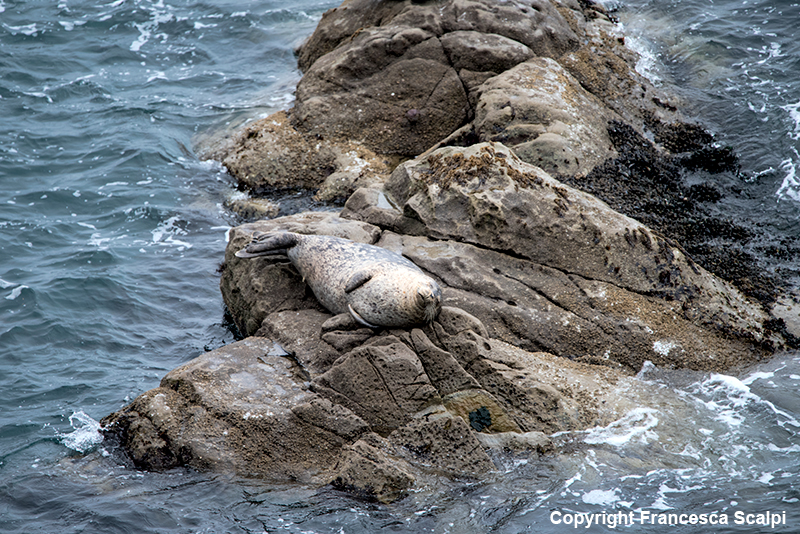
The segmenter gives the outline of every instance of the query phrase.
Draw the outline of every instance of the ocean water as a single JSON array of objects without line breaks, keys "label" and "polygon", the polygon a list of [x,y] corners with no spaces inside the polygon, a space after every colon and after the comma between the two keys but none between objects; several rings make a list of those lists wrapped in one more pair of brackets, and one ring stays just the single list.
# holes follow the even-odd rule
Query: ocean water
[{"label": "ocean water", "polygon": [[[187,2],[136,0],[25,2],[0,0],[0,532],[280,532],[303,533],[429,532],[475,533],[560,532],[584,529],[587,514],[595,514],[591,532],[616,532],[611,515],[634,513],[637,520],[628,532],[799,532],[800,521],[800,353],[782,353],[757,366],[728,375],[646,369],[623,387],[651,392],[653,400],[606,427],[554,437],[562,454],[539,459],[520,456],[498,456],[499,471],[484,481],[429,479],[407,498],[390,506],[365,503],[330,489],[265,483],[179,469],[163,473],[139,472],[124,465],[97,432],[97,421],[158,384],[164,373],[204,352],[234,340],[225,318],[216,271],[224,251],[226,230],[237,221],[221,206],[234,187],[221,166],[199,160],[192,149],[195,136],[289,107],[298,76],[292,51],[336,1],[299,0],[291,5],[273,0]],[[616,9],[629,45],[642,53],[640,71],[683,97],[686,108],[740,154],[743,173],[686,178],[716,180],[727,194],[717,207],[721,214],[746,222],[766,236],[751,249],[769,269],[798,269],[798,258],[792,254],[769,255],[770,244],[781,243],[791,250],[800,235],[800,49],[795,33],[800,23],[800,3],[786,1],[610,0],[603,3]],[[698,514],[708,520],[728,517],[730,525],[642,525],[638,520],[645,514]],[[768,511],[777,526],[735,524],[737,513],[763,519]]]}]

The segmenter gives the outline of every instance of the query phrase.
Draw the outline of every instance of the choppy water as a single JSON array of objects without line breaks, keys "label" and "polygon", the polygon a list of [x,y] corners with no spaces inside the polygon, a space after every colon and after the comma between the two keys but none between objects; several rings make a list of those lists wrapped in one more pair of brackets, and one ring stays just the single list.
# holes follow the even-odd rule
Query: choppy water
[{"label": "choppy water", "polygon": [[[166,371],[233,338],[224,323],[217,273],[231,219],[220,206],[232,187],[221,167],[197,159],[191,149],[194,134],[288,106],[297,78],[292,50],[336,1],[299,0],[290,6],[273,0],[185,2],[135,0],[32,2],[0,1],[0,532],[377,532],[561,532],[574,527],[550,521],[578,513],[666,513],[729,514],[731,524],[714,532],[800,532],[800,354],[784,354],[735,376],[664,372],[648,368],[629,388],[658,388],[652,402],[606,428],[555,437],[565,453],[540,460],[521,457],[498,458],[504,468],[487,482],[424,480],[418,492],[391,506],[365,504],[336,492],[293,485],[278,486],[180,470],[159,474],[139,472],[120,465],[97,434],[95,422],[157,384]],[[795,30],[800,24],[800,5],[787,1],[631,0],[617,4],[631,45],[653,56],[639,67],[661,83],[678,85],[697,115],[742,156],[743,176],[714,176],[742,194],[726,196],[719,210],[763,228],[770,240],[795,240],[800,233],[800,49]],[[757,513],[786,511],[788,525],[771,528],[733,524],[736,512]],[[703,532],[708,526],[633,526],[634,531]],[[796,267],[797,257],[769,258],[769,265]],[[608,521],[591,532],[614,532]]]}]

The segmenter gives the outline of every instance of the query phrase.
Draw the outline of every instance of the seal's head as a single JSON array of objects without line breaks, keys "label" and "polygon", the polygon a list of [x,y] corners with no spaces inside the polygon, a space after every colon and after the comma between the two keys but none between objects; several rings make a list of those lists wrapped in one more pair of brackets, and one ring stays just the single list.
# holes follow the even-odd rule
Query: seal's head
[{"label": "seal's head", "polygon": [[442,304],[442,294],[441,289],[435,281],[429,279],[428,283],[423,284],[417,289],[416,298],[417,307],[421,310],[424,318],[424,323],[430,323],[436,318],[441,310]]}]

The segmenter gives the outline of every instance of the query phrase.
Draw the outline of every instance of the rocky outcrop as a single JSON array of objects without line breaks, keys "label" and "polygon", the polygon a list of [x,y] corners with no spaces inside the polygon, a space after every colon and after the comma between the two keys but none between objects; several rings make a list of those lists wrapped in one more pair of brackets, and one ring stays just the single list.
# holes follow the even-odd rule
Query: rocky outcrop
[{"label": "rocky outcrop", "polygon": [[[366,334],[366,340],[353,349],[315,337],[305,340],[300,332],[319,332],[316,313],[298,312],[283,333],[292,342],[289,350],[267,337],[251,337],[208,353],[166,374],[159,387],[139,396],[132,404],[101,421],[105,434],[122,444],[138,468],[161,470],[181,465],[274,480],[294,480],[315,484],[326,484],[385,502],[401,498],[420,476],[477,477],[495,468],[485,448],[510,448],[536,455],[551,450],[545,433],[609,422],[630,405],[615,401],[615,388],[628,378],[608,368],[598,372],[588,365],[569,362],[557,365],[552,355],[527,353],[486,337],[485,329],[475,318],[459,310],[446,307],[437,322],[423,329]],[[277,311],[264,324],[286,321]],[[347,337],[349,331],[327,330]]]},{"label": "rocky outcrop", "polygon": [[[298,49],[298,63],[304,75],[298,85],[294,108],[248,125],[230,137],[203,142],[201,156],[222,161],[244,188],[262,192],[277,188],[321,188],[320,200],[344,199],[358,187],[384,180],[399,158],[413,157],[440,144],[470,144],[476,141],[500,141],[511,147],[522,159],[559,174],[582,175],[615,153],[605,130],[609,120],[625,121],[643,133],[668,131],[680,119],[673,105],[634,70],[636,56],[624,47],[602,6],[588,2],[532,0],[505,5],[488,0],[449,0],[445,2],[386,1],[356,0],[326,12],[313,35]],[[602,61],[592,61],[592,55],[603,55]]]},{"label": "rocky outcrop", "polygon": [[285,320],[271,327],[281,313],[314,308],[323,337],[336,346],[354,347],[370,335],[366,328],[337,337],[324,331],[324,314],[291,268],[282,262],[241,260],[233,256],[258,231],[286,230],[302,233],[327,233],[385,247],[409,258],[440,282],[445,303],[465,310],[485,324],[488,335],[529,351],[544,351],[571,359],[612,362],[636,372],[646,360],[665,367],[723,370],[762,357],[761,343],[774,334],[763,328],[768,316],[731,286],[691,262],[676,245],[593,198],[560,183],[537,168],[519,161],[503,146],[486,144],[463,149],[446,148],[397,169],[383,191],[359,190],[347,203],[341,218],[331,213],[306,214],[243,225],[232,230],[221,281],[222,294],[241,332],[254,335],[261,327],[284,343],[294,343],[285,334]]},{"label": "rocky outcrop", "polygon": [[[678,243],[580,189],[627,189],[616,182],[615,168],[661,165],[671,152],[702,152],[712,138],[679,121],[675,107],[632,70],[633,58],[600,6],[581,0],[528,0],[507,4],[488,0],[402,1],[351,0],[325,14],[316,32],[298,51],[303,76],[294,107],[203,144],[201,156],[221,160],[250,195],[295,188],[316,190],[318,201],[347,201],[341,213],[305,213],[248,223],[231,230],[219,284],[230,315],[245,339],[201,356],[166,374],[160,385],[102,421],[104,432],[121,444],[137,467],[163,470],[180,465],[263,478],[325,484],[382,502],[396,501],[427,476],[479,477],[495,469],[490,449],[509,454],[545,454],[553,451],[548,435],[606,424],[660,395],[630,376],[649,361],[660,367],[723,370],[759,359],[788,336],[760,306],[695,262]],[[364,328],[345,315],[333,316],[318,303],[290,262],[276,258],[239,259],[234,255],[257,233],[277,230],[337,236],[384,247],[410,258],[443,287],[444,308],[434,323],[406,330]],[[238,196],[228,206],[242,216],[276,217],[281,206]],[[695,161],[690,153],[674,161]]]},{"label": "rocky outcrop", "polygon": [[[551,453],[548,435],[606,424],[639,407],[643,385],[629,376],[649,360],[662,367],[724,369],[759,357],[756,338],[767,335],[760,323],[767,317],[732,288],[691,263],[675,245],[590,196],[563,185],[538,168],[524,163],[501,144],[480,144],[466,149],[444,148],[397,168],[383,190],[362,189],[350,198],[343,213],[307,213],[242,225],[231,231],[220,283],[224,299],[245,340],[206,354],[167,374],[158,387],[102,421],[105,433],[119,441],[139,468],[162,469],[183,465],[250,476],[324,484],[386,502],[402,497],[420,480],[430,476],[479,477],[495,468],[488,449],[527,454]],[[445,305],[435,323],[408,331],[364,328],[345,315],[333,316],[320,306],[290,264],[275,258],[240,259],[234,255],[258,232],[277,230],[334,235],[386,247],[410,258],[441,283]]]},{"label": "rocky outcrop", "polygon": [[608,121],[619,117],[607,108],[599,99],[588,92],[557,62],[548,58],[536,58],[521,64],[487,81],[475,90],[477,102],[472,130],[478,141],[495,141],[503,143],[522,160],[535,165],[548,172],[570,175],[584,175],[607,159],[616,155],[607,133]]},{"label": "rocky outcrop", "polygon": [[[356,188],[381,183],[394,166],[389,159],[377,155],[369,149],[357,142],[342,140],[337,141],[320,139],[297,130],[291,125],[285,112],[281,111],[269,117],[254,122],[226,136],[207,138],[199,149],[200,158],[220,161],[234,175],[242,188],[257,195],[283,190],[299,188],[319,190],[318,199],[325,201],[345,200]],[[253,209],[248,205],[244,210]]]},{"label": "rocky outcrop", "polygon": [[[460,0],[443,3],[389,2],[351,2],[326,14],[315,33],[299,52],[300,64],[305,74],[298,86],[296,108],[292,115],[299,129],[310,132],[360,140],[378,153],[411,156],[419,154],[468,122],[472,114],[468,93],[471,86],[535,56],[557,57],[577,47],[578,37],[553,4],[539,0],[522,4],[506,5],[481,0],[467,1]],[[356,19],[361,24],[355,28],[351,26]]]}]

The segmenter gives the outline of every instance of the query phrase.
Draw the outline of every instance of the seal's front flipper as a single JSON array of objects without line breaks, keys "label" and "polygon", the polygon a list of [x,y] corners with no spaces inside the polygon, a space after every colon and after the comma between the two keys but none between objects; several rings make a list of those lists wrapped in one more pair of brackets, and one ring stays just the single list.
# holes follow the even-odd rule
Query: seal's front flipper
[{"label": "seal's front flipper", "polygon": [[269,256],[286,255],[288,249],[296,245],[298,240],[296,234],[289,232],[277,232],[273,233],[255,233],[252,240],[244,249],[236,252],[235,256],[242,258],[250,258],[262,256]]},{"label": "seal's front flipper", "polygon": [[235,253],[235,256],[239,258],[250,258],[272,256],[286,256],[287,249],[283,249],[263,251],[250,252],[247,250],[251,249],[251,245]]},{"label": "seal's front flipper", "polygon": [[345,287],[343,291],[347,294],[350,293],[363,285],[371,279],[373,275],[370,271],[366,270],[362,270],[357,272],[350,278]]},{"label": "seal's front flipper", "polygon": [[352,307],[352,306],[348,304],[348,309],[352,317],[358,322],[370,328],[376,329],[380,326],[373,325],[364,320]]}]

